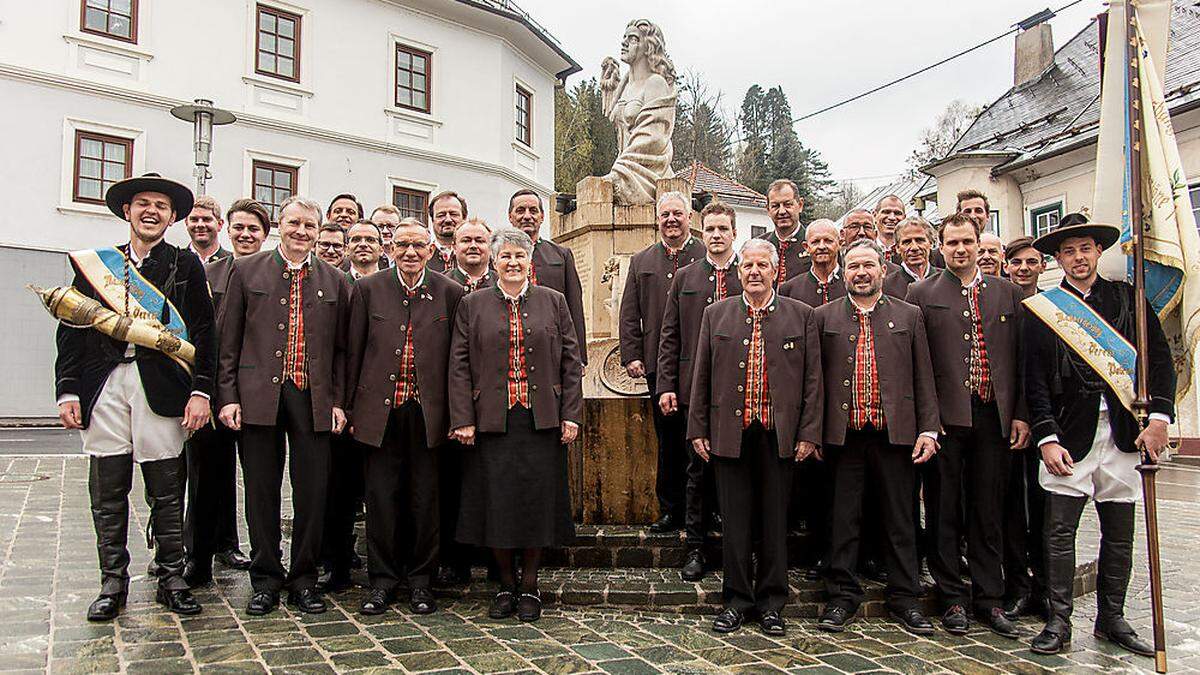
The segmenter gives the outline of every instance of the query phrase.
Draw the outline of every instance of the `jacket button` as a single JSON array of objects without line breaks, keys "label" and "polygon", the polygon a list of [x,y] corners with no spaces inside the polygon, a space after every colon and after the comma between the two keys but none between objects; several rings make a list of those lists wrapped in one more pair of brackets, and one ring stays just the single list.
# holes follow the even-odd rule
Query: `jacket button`
[{"label": "jacket button", "polygon": [[843,385],[846,387],[848,387],[851,385],[851,381],[848,379],[844,379],[843,381]]},{"label": "jacket button", "polygon": [[743,411],[739,409],[734,411],[734,415],[739,417],[742,416],[743,412]]},{"label": "jacket button", "polygon": [[403,353],[401,349],[396,349],[395,351],[395,355],[398,356],[402,356],[402,352]]},{"label": "jacket button", "polygon": [[529,347],[527,347],[526,350],[528,353],[532,353],[533,351],[533,347],[531,346]]},{"label": "jacket button", "polygon": [[280,300],[280,304],[286,306],[288,301],[287,302],[287,298],[282,298],[281,296]]},{"label": "jacket button", "polygon": [[706,297],[706,303],[712,304],[712,297],[708,297],[707,299]]},{"label": "jacket button", "polygon": [[849,339],[852,343],[853,342],[857,340],[857,335],[853,334],[852,333],[849,337]]},{"label": "jacket button", "polygon": [[536,366],[532,365],[529,366],[529,371],[531,372],[536,371]]},{"label": "jacket button", "polygon": [[393,374],[389,376],[390,381],[394,381],[393,382],[397,381],[397,376],[394,374]]},{"label": "jacket button", "polygon": [[707,279],[710,281],[715,281],[715,275],[709,275],[711,276]]},{"label": "jacket button", "polygon": [[531,386],[531,390],[534,391],[535,391],[538,389],[538,385],[536,384],[532,384]]},{"label": "jacket button", "polygon": [[895,326],[894,322],[890,321],[888,323],[888,328],[894,328]]},{"label": "jacket button", "polygon": [[280,382],[280,378],[277,376],[276,376],[272,378],[272,382],[273,384],[277,384]]},{"label": "jacket button", "polygon": [[399,327],[399,331],[402,332],[403,332],[406,330],[406,326],[403,324],[402,323]]},{"label": "jacket button", "polygon": [[964,317],[969,317],[970,315],[970,314],[969,310],[964,310],[962,313]]},{"label": "jacket button", "polygon": [[282,275],[283,279],[288,279],[290,278],[290,274],[286,271],[284,271]]},{"label": "jacket button", "polygon": [[739,368],[743,369],[746,367],[746,363],[744,361],[739,363]]},{"label": "jacket button", "polygon": [[841,405],[841,409],[844,410],[848,410],[849,408],[849,404],[847,403],[842,403]]},{"label": "jacket button", "polygon": [[969,341],[971,339],[971,335],[968,333],[964,333],[963,337],[965,341]]},{"label": "jacket button", "polygon": [[752,323],[752,319],[748,317],[745,320],[746,324],[750,324]]},{"label": "jacket button", "polygon": [[286,326],[282,323],[279,323],[277,327],[279,331],[280,330],[284,330]]},{"label": "jacket button", "polygon": [[283,356],[283,352],[281,350],[277,350],[274,355],[278,358],[282,357]]},{"label": "jacket button", "polygon": [[967,296],[968,294],[968,290],[965,288],[964,287],[961,291],[961,293],[963,296]]},{"label": "jacket button", "polygon": [[742,385],[738,385],[737,390],[739,392],[744,392],[744,386]]},{"label": "jacket button", "polygon": [[964,383],[964,387],[968,388],[969,390],[970,386],[970,382],[969,380],[965,380]]},{"label": "jacket button", "polygon": [[1007,317],[1005,315],[1001,315],[1000,317],[1000,321],[1002,322],[1006,322]]},{"label": "jacket button", "polygon": [[846,362],[849,363],[853,364],[854,362],[854,357],[852,356],[847,356],[846,358]]},{"label": "jacket button", "polygon": [[743,345],[748,345],[750,344],[750,340],[747,338],[745,339],[743,339]]},{"label": "jacket button", "polygon": [[391,406],[392,402],[390,398],[384,400],[384,405],[387,406]]}]

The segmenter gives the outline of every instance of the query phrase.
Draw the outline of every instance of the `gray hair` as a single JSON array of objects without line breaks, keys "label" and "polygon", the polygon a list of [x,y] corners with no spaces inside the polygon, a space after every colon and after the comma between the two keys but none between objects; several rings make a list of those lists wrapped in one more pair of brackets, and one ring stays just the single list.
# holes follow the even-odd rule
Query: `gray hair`
[{"label": "gray hair", "polygon": [[873,239],[862,238],[855,241],[841,251],[839,263],[844,267],[846,258],[850,252],[858,249],[867,248],[875,252],[879,259],[881,268],[886,268],[887,263],[885,253],[882,247]]},{"label": "gray hair", "polygon": [[778,268],[780,259],[777,249],[774,244],[767,240],[763,239],[752,238],[745,241],[740,247],[738,253],[739,260],[744,259],[746,250],[757,248],[765,248],[769,253],[772,266]]},{"label": "gray hair", "polygon": [[292,195],[284,200],[280,205],[279,210],[280,218],[286,208],[294,204],[299,206],[315,214],[317,222],[321,224],[324,211],[319,203],[309,198],[299,195]]},{"label": "gray hair", "polygon": [[495,230],[491,236],[489,246],[490,253],[493,260],[498,258],[500,250],[506,245],[516,246],[524,250],[528,255],[532,255],[534,245],[532,239],[525,233],[518,229],[510,227],[506,227]]},{"label": "gray hair", "polygon": [[895,234],[898,238],[900,232],[907,227],[921,227],[925,232],[931,244],[937,240],[936,230],[933,227],[927,220],[919,216],[908,216],[898,223],[895,229]]},{"label": "gray hair", "polygon": [[663,204],[671,200],[679,200],[683,205],[686,211],[691,209],[691,202],[682,192],[676,191],[668,191],[658,196],[655,207],[656,216],[661,211]]},{"label": "gray hair", "polygon": [[837,225],[833,220],[825,218],[819,218],[810,222],[805,231],[806,237],[807,239],[807,233],[811,231],[815,227],[822,227],[820,226],[828,227],[833,230],[836,237],[839,232]]}]

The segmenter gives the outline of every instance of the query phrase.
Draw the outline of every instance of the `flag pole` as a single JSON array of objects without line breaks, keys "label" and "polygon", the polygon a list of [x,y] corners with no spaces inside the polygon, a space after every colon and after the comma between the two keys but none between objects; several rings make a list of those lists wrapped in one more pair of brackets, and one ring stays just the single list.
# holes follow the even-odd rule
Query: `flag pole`
[{"label": "flag pole", "polygon": [[[1149,411],[1148,376],[1148,304],[1145,292],[1144,217],[1143,213],[1140,66],[1135,0],[1127,0],[1125,6],[1125,30],[1128,70],[1126,74],[1127,128],[1130,180],[1129,187],[1130,231],[1133,247],[1133,272],[1135,292],[1136,352],[1136,396],[1133,406],[1140,428],[1146,428]],[[1156,672],[1166,674],[1167,668],[1156,494],[1156,475],[1160,467],[1155,459],[1144,451],[1138,469],[1142,479],[1146,526]]]}]

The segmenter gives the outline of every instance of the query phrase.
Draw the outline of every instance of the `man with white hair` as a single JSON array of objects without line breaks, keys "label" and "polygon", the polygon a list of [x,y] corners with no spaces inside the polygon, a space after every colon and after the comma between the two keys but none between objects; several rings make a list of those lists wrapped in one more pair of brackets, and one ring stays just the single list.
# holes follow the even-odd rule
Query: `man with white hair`
[{"label": "man with white hair", "polygon": [[982,232],[979,241],[978,266],[983,273],[998,277],[1002,275],[1004,256],[1004,242],[996,235],[989,232]]},{"label": "man with white hair", "polygon": [[820,359],[820,340],[811,306],[774,293],[779,257],[772,243],[755,238],[742,245],[738,267],[743,293],[708,306],[702,317],[694,369],[687,434],[700,458],[713,464],[723,522],[723,592],[725,609],[715,618],[712,629],[723,634],[739,630],[748,611],[756,612],[764,634],[779,636],[787,631],[780,613],[789,598],[787,575],[787,515],[793,465],[813,455],[822,439],[824,392]]},{"label": "man with white hair", "polygon": [[[705,246],[690,234],[691,202],[683,193],[672,191],[658,196],[656,211],[660,240],[631,257],[620,307],[619,328],[621,360],[631,378],[646,377],[652,403],[658,399],[656,371],[657,355],[668,291],[677,272],[683,267],[705,257]],[[687,479],[688,452],[684,431],[685,420],[677,413],[667,415],[656,405],[651,405],[658,445],[656,487],[660,511],[659,518],[650,527],[651,532],[668,532],[682,528],[685,518],[685,490]]]},{"label": "man with white hair", "polygon": [[[220,420],[230,429],[241,432],[241,455],[245,484],[245,499],[252,553],[250,572],[253,593],[246,610],[249,615],[264,615],[276,610],[281,589],[289,587],[288,602],[306,613],[323,613],[327,608],[315,588],[331,459],[330,437],[345,427],[342,329],[348,316],[350,286],[344,273],[312,255],[322,213],[318,203],[293,195],[280,206],[278,248],[234,260],[219,318],[218,395]],[[284,470],[285,452],[289,452],[294,514],[291,542],[291,572],[285,571],[280,554],[280,486]]]}]

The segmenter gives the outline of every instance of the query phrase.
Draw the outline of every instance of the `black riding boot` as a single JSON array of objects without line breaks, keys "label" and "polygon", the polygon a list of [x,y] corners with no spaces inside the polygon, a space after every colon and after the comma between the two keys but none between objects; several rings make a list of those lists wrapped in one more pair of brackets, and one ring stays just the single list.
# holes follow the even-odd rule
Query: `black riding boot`
[{"label": "black riding boot", "polygon": [[1094,629],[1096,637],[1113,643],[1133,653],[1146,656],[1154,656],[1153,647],[1140,638],[1124,618],[1124,602],[1131,575],[1134,531],[1135,503],[1097,502],[1096,506],[1101,528],[1101,539],[1097,570],[1097,616]]},{"label": "black riding boot", "polygon": [[183,477],[186,465],[182,457],[141,463],[147,503],[150,507],[151,524],[155,551],[155,562],[159,569],[157,600],[171,611],[182,614],[195,614],[201,611],[200,605],[192,598],[183,575],[186,558],[183,545]]},{"label": "black riding boot", "polygon": [[1073,589],[1075,570],[1075,554],[1076,534],[1082,512],[1087,500],[1085,497],[1074,497],[1051,493],[1047,495],[1045,515],[1045,564],[1050,612],[1050,618],[1041,632],[1031,643],[1031,651],[1042,654],[1055,654],[1069,647],[1071,639],[1071,616],[1073,609]]},{"label": "black riding boot", "polygon": [[99,597],[89,608],[87,618],[92,621],[106,621],[114,619],[125,602],[129,581],[128,568],[130,557],[127,548],[128,518],[128,495],[131,488],[133,463],[130,454],[110,457],[91,457],[89,464],[89,490],[101,577],[101,589]]}]

